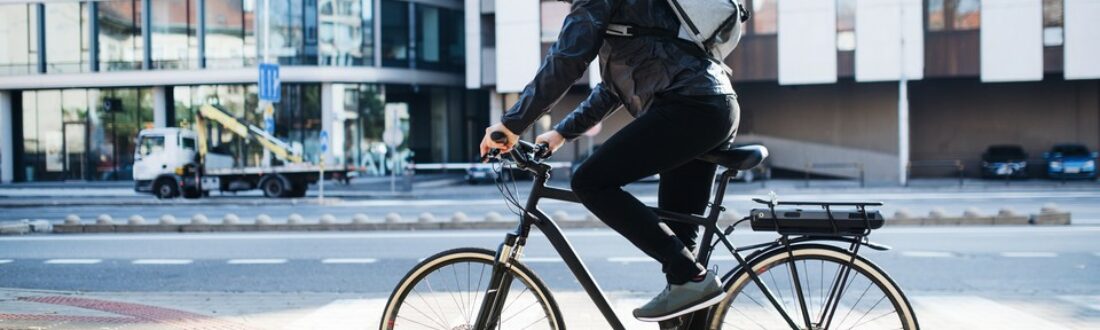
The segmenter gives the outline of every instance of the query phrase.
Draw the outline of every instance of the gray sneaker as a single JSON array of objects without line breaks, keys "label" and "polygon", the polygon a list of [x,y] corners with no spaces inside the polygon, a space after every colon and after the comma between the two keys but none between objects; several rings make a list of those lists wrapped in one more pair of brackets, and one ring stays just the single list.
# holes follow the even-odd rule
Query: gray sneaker
[{"label": "gray sneaker", "polygon": [[681,285],[670,284],[665,289],[649,302],[641,307],[634,310],[633,314],[638,320],[650,322],[663,321],[709,307],[722,301],[726,296],[714,273],[708,272],[705,278],[699,282],[690,281]]}]

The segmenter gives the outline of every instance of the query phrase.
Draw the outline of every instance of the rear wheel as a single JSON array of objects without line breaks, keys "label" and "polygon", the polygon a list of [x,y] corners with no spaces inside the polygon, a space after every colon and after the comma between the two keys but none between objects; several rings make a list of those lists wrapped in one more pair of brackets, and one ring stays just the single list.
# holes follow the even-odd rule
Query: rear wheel
[{"label": "rear wheel", "polygon": [[[394,290],[384,311],[380,329],[473,329],[486,290],[491,280],[495,257],[493,252],[483,249],[466,248],[446,251],[425,259],[410,271]],[[560,312],[550,292],[538,277],[517,261],[507,270],[513,279],[501,311],[497,329],[564,329]]]},{"label": "rear wheel", "polygon": [[286,181],[281,178],[276,176],[273,176],[268,178],[261,183],[260,187],[263,191],[265,197],[274,198],[278,198],[285,197],[289,190],[289,185]]},{"label": "rear wheel", "polygon": [[[792,246],[793,258],[782,248],[755,259],[751,265],[760,280],[800,329],[897,329],[914,330],[919,329],[913,310],[900,288],[879,268],[865,259],[857,257],[841,286],[844,270],[851,257],[846,251],[834,246],[816,245]],[[709,329],[791,329],[789,325],[746,271],[740,270],[727,280],[727,299],[718,305]],[[796,282],[801,289],[804,304],[800,303]],[[810,325],[806,324],[803,310],[809,315]],[[831,304],[829,298],[832,292],[837,292]]]}]

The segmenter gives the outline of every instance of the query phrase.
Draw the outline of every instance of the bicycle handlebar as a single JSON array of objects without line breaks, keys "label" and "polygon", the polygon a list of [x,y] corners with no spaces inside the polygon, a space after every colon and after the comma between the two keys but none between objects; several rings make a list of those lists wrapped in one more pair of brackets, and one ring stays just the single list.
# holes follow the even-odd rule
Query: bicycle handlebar
[{"label": "bicycle handlebar", "polygon": [[[511,149],[510,155],[512,159],[522,166],[526,166],[535,163],[537,163],[552,156],[552,151],[547,143],[534,144],[523,140],[517,140],[515,145]],[[507,136],[502,132],[496,131],[490,134],[490,138],[495,142],[505,144],[508,142]],[[482,161],[484,162],[491,158],[500,156],[500,149],[491,149],[488,154],[482,157]]]}]

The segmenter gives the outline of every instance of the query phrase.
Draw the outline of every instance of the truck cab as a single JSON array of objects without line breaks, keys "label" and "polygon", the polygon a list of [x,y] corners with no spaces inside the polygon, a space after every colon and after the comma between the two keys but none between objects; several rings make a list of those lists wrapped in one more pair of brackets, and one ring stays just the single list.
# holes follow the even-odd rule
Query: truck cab
[{"label": "truck cab", "polygon": [[177,128],[156,128],[142,130],[138,136],[134,155],[133,176],[136,191],[143,192],[150,192],[160,198],[172,198],[178,196],[182,193],[186,196],[198,193],[197,191],[186,191],[185,184],[187,180],[185,174],[195,171],[197,151],[197,136],[195,132],[189,130]]}]

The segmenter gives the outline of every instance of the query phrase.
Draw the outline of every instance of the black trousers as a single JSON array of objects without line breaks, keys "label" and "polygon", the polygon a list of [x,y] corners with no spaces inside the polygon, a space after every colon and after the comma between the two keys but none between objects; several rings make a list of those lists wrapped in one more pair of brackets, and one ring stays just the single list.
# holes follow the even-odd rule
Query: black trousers
[{"label": "black trousers", "polygon": [[669,284],[682,284],[704,270],[691,253],[697,234],[697,226],[679,223],[664,223],[643,203],[622,189],[624,185],[655,174],[660,174],[659,207],[670,211],[700,215],[706,210],[717,166],[694,158],[729,140],[735,135],[739,120],[739,107],[735,95],[690,96],[670,95],[656,99],[650,109],[607,140],[577,169],[572,178],[572,189],[586,207],[607,225],[621,234],[646,254],[660,262]]}]

